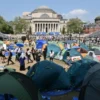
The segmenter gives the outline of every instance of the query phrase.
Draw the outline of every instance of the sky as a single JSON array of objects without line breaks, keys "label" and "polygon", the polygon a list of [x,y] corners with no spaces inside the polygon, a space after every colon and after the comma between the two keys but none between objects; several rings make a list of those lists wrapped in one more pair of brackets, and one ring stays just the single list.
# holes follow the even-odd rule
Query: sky
[{"label": "sky", "polygon": [[9,21],[13,20],[16,16],[22,16],[22,13],[25,12],[30,12],[37,8],[41,6],[47,6],[57,12],[58,14],[62,14],[64,17],[65,18],[69,19],[70,18],[75,18],[77,17],[83,20],[83,21],[92,22],[94,21],[95,17],[96,17],[100,15],[100,0],[0,0],[0,15],[4,17],[5,19],[5,20]]}]

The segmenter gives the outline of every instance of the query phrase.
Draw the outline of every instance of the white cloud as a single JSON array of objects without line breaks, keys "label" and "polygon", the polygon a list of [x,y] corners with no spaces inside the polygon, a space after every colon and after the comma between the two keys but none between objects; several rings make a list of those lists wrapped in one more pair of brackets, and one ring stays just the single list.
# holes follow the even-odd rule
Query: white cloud
[{"label": "white cloud", "polygon": [[75,9],[65,14],[62,14],[64,18],[68,18],[66,19],[73,18],[79,18],[83,20],[85,20],[85,17],[88,13],[88,11],[81,9]]},{"label": "white cloud", "polygon": [[74,15],[83,15],[89,13],[85,10],[81,9],[77,9],[70,11],[69,14]]}]

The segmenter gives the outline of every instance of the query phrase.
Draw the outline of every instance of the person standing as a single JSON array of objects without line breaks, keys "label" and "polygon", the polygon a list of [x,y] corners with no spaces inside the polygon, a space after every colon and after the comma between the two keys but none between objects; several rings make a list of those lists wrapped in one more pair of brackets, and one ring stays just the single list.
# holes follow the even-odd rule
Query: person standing
[{"label": "person standing", "polygon": [[46,60],[47,52],[47,44],[44,49],[43,54],[44,60]]},{"label": "person standing", "polygon": [[54,62],[53,61],[54,55],[54,51],[52,49],[50,52],[50,61]]},{"label": "person standing", "polygon": [[32,47],[31,53],[32,51],[33,60],[36,60],[36,50]]},{"label": "person standing", "polygon": [[33,62],[31,59],[31,53],[29,49],[29,47],[26,52],[27,60],[28,58],[28,64],[30,60],[32,64]]},{"label": "person standing", "polygon": [[41,54],[37,49],[36,54],[36,61],[37,63],[40,62],[41,58]]},{"label": "person standing", "polygon": [[8,49],[9,56],[8,57],[8,64],[6,65],[9,65],[9,62],[12,62],[13,65],[14,63],[12,60],[12,52]]},{"label": "person standing", "polygon": [[25,60],[26,58],[24,53],[22,53],[19,59],[20,65],[20,71],[24,71],[25,69]]}]

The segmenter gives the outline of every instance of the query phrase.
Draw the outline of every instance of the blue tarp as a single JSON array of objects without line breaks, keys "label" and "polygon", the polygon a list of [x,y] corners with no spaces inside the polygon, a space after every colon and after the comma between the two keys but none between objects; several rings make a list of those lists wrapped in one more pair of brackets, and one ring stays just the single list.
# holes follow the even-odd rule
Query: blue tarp
[{"label": "blue tarp", "polygon": [[37,40],[36,43],[36,49],[42,49],[43,45],[48,43],[47,42],[46,40]]}]

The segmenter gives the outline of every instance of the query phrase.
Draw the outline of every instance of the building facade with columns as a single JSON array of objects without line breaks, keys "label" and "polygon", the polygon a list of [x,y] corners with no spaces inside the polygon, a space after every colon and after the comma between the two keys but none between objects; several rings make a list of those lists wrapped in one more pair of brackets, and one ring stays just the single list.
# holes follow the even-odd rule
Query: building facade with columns
[{"label": "building facade with columns", "polygon": [[53,10],[45,6],[42,6],[38,8],[31,12],[24,12],[23,14],[23,18],[29,22],[30,24],[31,29],[32,33],[41,32],[48,32],[46,33],[51,32],[61,32],[61,30],[65,27],[66,27],[68,20],[67,19],[63,19],[62,15],[61,15],[57,13]]}]

